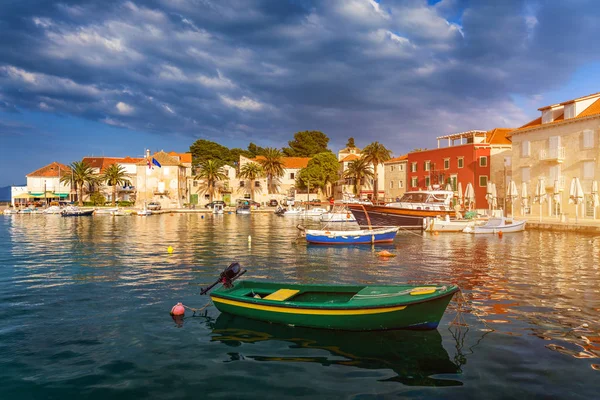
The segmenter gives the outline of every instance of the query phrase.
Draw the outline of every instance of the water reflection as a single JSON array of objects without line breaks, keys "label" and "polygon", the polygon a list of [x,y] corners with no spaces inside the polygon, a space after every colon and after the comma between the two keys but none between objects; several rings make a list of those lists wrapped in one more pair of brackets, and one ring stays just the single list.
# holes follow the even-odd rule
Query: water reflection
[{"label": "water reflection", "polygon": [[[460,381],[442,378],[441,374],[457,374],[460,370],[460,366],[451,361],[448,354],[442,345],[442,338],[438,330],[426,331],[347,332],[311,329],[266,323],[221,313],[217,319],[207,323],[212,328],[212,340],[221,342],[232,347],[244,347],[244,357],[263,362],[304,363],[317,363],[323,366],[336,365],[372,370],[390,369],[395,375],[385,380],[398,382],[411,386],[462,386]],[[255,343],[267,341],[283,341],[289,343],[288,349],[305,350],[306,355],[301,351],[285,351],[274,355],[271,350],[264,354],[251,354],[254,349],[249,346]],[[326,350],[330,355],[315,355],[314,349]],[[238,357],[237,353],[230,353],[233,361]]]}]

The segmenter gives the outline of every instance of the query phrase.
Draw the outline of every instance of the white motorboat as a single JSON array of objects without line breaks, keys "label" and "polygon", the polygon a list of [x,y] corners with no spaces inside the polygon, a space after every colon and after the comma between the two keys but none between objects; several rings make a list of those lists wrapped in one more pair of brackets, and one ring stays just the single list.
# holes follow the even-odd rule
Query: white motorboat
[{"label": "white motorboat", "polygon": [[17,214],[18,212],[17,210],[13,209],[8,208],[10,209],[5,209],[3,212],[4,215]]},{"label": "white motorboat", "polygon": [[148,216],[152,215],[152,211],[146,208],[143,209],[138,211],[137,210],[137,215],[140,216]]},{"label": "white motorboat", "polygon": [[440,190],[425,190],[423,191],[410,191],[405,193],[399,201],[389,203],[384,206],[387,207],[397,208],[411,210],[428,210],[453,211],[452,202],[454,195],[454,191]]},{"label": "white motorboat", "polygon": [[132,214],[129,212],[124,211],[126,210],[121,209],[118,208],[110,213],[113,216],[126,216]]},{"label": "white motorboat", "polygon": [[114,211],[115,212],[119,210],[119,208],[117,207],[113,207],[111,208],[96,208],[95,210],[95,214],[108,214],[112,215]]},{"label": "white motorboat", "polygon": [[46,214],[61,214],[62,209],[58,206],[50,206],[50,207],[44,210],[43,213]]},{"label": "white motorboat", "polygon": [[500,232],[504,233],[508,233],[524,231],[525,229],[526,220],[520,220],[520,221],[503,217],[492,217],[483,225],[476,226],[472,227],[467,227],[462,231],[466,233],[483,234],[496,234]]},{"label": "white motorboat", "polygon": [[320,220],[323,222],[354,222],[357,220],[350,211],[344,212],[326,212],[320,215]]},{"label": "white motorboat", "polygon": [[213,206],[213,214],[224,214],[224,204],[219,203],[215,203]]},{"label": "white motorboat", "polygon": [[306,209],[303,207],[298,207],[292,208],[287,209],[283,208],[276,211],[276,214],[289,217],[291,216],[296,217],[302,217],[300,218],[306,217],[310,218],[315,217],[320,217],[322,214],[327,212],[327,210],[323,208],[318,208],[318,207],[310,209]]},{"label": "white motorboat", "polygon": [[474,219],[450,219],[448,215],[443,217],[428,218],[425,224],[426,230],[432,232],[436,231],[441,232],[461,232],[465,230],[465,228],[470,227],[472,228],[476,226],[484,224],[486,220]]}]

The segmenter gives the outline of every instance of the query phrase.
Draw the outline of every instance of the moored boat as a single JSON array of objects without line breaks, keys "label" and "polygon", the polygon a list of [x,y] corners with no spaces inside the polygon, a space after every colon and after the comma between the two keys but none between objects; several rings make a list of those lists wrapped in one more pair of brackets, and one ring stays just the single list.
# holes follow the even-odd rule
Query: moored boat
[{"label": "moored boat", "polygon": [[477,219],[450,219],[448,215],[444,218],[440,217],[430,218],[427,219],[425,224],[426,226],[426,230],[432,232],[463,232],[465,228],[469,227],[472,228],[478,225],[481,225],[485,223],[485,220]]},{"label": "moored boat", "polygon": [[320,220],[323,222],[354,222],[357,220],[349,210],[344,212],[340,211],[336,212],[327,212],[320,215]]},{"label": "moored boat", "polygon": [[476,226],[472,228],[471,227],[467,227],[462,231],[466,233],[483,234],[495,234],[500,232],[505,233],[510,233],[524,231],[525,229],[526,220],[520,220],[520,221],[503,217],[494,217],[490,219],[483,225]]},{"label": "moored boat", "polygon": [[206,294],[213,287],[219,283],[224,285],[210,294],[212,300],[219,311],[248,318],[289,325],[317,328],[359,331],[399,329],[435,329],[452,297],[459,289],[456,285],[326,285],[264,282],[265,281],[245,281],[233,282],[246,272],[238,263],[233,263],[221,273],[220,279],[208,288],[202,290],[200,294]]},{"label": "moored boat", "polygon": [[382,228],[359,230],[314,230],[312,229],[304,230],[307,243],[320,244],[367,244],[393,242],[399,228],[397,227],[391,227],[389,228]]},{"label": "moored boat", "polygon": [[61,212],[61,216],[65,217],[82,216],[91,216],[96,211],[93,209],[82,209],[78,207],[74,206],[69,206],[64,208]]},{"label": "moored boat", "polygon": [[456,215],[452,206],[453,192],[442,190],[428,190],[426,191],[414,191],[406,192],[398,202],[389,203],[384,206],[356,204],[348,203],[347,206],[355,217],[359,225],[386,226],[396,226],[411,229],[426,229],[424,218],[450,215]]}]

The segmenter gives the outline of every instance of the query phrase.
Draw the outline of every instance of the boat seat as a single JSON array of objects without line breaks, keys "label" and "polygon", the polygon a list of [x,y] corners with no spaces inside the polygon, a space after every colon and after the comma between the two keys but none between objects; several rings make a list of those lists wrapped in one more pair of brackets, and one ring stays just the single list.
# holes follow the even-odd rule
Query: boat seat
[{"label": "boat seat", "polygon": [[287,289],[280,289],[276,291],[263,298],[264,300],[283,301],[287,300],[288,299],[299,292],[299,290]]}]

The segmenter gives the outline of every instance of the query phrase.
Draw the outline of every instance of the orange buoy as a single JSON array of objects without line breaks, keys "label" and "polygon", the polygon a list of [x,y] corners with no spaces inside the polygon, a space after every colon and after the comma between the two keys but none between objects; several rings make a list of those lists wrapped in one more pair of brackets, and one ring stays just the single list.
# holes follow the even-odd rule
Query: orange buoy
[{"label": "orange buoy", "polygon": [[394,257],[397,255],[389,252],[390,251],[385,250],[383,250],[376,254],[380,257]]},{"label": "orange buoy", "polygon": [[182,303],[180,302],[173,306],[170,312],[170,315],[175,316],[183,316],[185,312],[185,309]]},{"label": "orange buoy", "polygon": [[439,235],[439,232],[437,231],[433,231],[433,235],[435,236]]},{"label": "orange buoy", "polygon": [[498,231],[498,236],[501,237],[503,236],[503,232],[502,231]]}]

